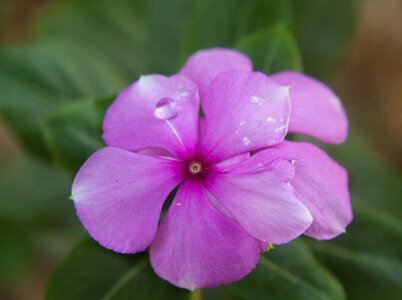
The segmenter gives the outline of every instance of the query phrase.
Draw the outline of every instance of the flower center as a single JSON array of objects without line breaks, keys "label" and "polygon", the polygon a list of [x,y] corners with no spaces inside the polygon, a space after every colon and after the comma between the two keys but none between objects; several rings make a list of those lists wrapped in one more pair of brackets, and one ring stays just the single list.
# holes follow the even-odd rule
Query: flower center
[{"label": "flower center", "polygon": [[191,174],[195,175],[200,173],[202,171],[202,167],[201,163],[197,161],[194,161],[190,163],[188,168]]}]

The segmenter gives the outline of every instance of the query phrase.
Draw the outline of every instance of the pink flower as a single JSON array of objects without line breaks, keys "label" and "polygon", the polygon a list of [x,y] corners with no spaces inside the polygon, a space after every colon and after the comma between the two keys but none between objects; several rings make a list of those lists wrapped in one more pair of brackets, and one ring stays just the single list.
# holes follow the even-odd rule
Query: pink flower
[{"label": "pink flower", "polygon": [[[72,194],[79,218],[91,236],[106,248],[123,253],[138,253],[150,246],[150,261],[157,274],[177,286],[192,289],[210,287],[238,280],[249,273],[257,264],[260,252],[267,243],[281,244],[289,242],[303,233],[319,240],[332,238],[343,232],[352,219],[346,171],[317,147],[311,144],[284,141],[287,132],[306,134],[328,143],[341,143],[346,139],[348,125],[345,113],[337,96],[325,85],[305,75],[290,71],[282,72],[269,77],[259,72],[252,72],[252,65],[248,57],[236,51],[228,49],[211,49],[198,52],[192,55],[178,74],[168,77],[157,75],[144,76],[125,89],[108,109],[103,122],[103,138],[108,146],[94,153],[80,169],[73,183]],[[179,185],[178,190],[162,222],[158,225],[163,203],[171,191]],[[206,118],[199,118],[200,103]]]}]

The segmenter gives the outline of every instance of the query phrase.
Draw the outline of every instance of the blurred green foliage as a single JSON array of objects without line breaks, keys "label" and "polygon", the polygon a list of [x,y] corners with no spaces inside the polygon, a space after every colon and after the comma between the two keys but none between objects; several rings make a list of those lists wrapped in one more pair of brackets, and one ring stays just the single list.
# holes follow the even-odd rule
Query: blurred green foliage
[{"label": "blurred green foliage", "polygon": [[0,170],[0,189],[1,193],[0,210],[0,276],[1,282],[16,283],[20,277],[25,276],[31,270],[38,267],[42,262],[41,256],[51,254],[52,251],[56,253],[63,253],[70,244],[83,234],[83,230],[75,216],[73,204],[68,198],[71,183],[67,175],[59,168],[49,163],[26,156],[12,161],[2,166]]},{"label": "blurred green foliage", "polygon": [[[326,151],[349,171],[351,197],[354,215],[354,219],[347,229],[346,233],[330,241],[320,242],[306,238],[307,244],[318,259],[332,271],[342,283],[350,299],[397,299],[402,292],[402,204],[401,200],[402,190],[401,175],[391,167],[386,165],[377,154],[372,151],[373,148],[366,139],[367,135],[356,127],[352,127],[347,142],[341,146],[327,145],[315,142]],[[300,136],[299,140],[311,140]]]},{"label": "blurred green foliage", "polygon": [[285,70],[294,70],[301,71],[302,67],[301,58],[295,41],[290,31],[283,24],[278,24],[278,25],[266,27],[252,34],[247,35],[239,40],[236,45],[235,48],[253,58],[253,62],[254,68],[263,72],[269,74]]},{"label": "blurred green foliage", "polygon": [[358,5],[361,0],[306,0],[302,1],[296,0],[292,0],[294,11],[294,33],[299,45],[302,55],[306,73],[322,79],[328,79],[332,71],[340,59],[342,53],[354,27]]},{"label": "blurred green foliage", "polygon": [[[0,110],[4,119],[30,154],[3,167],[0,174],[0,189],[2,196],[0,204],[0,278],[16,279],[34,264],[35,254],[40,255],[40,243],[68,243],[82,234],[72,203],[68,198],[71,181],[52,161],[73,175],[89,155],[104,145],[101,136],[103,115],[116,94],[140,75],[154,72],[168,74],[175,74],[189,54],[202,48],[225,46],[237,48],[250,56],[257,70],[270,73],[286,69],[302,70],[325,81],[331,73],[353,31],[358,1],[309,0],[305,1],[281,0],[200,0],[161,0],[117,1],[65,0],[49,7],[35,22],[35,38],[27,43],[0,48]],[[202,290],[204,299],[380,299],[396,299],[402,293],[402,243],[401,202],[402,188],[400,175],[377,157],[365,139],[366,133],[358,131],[352,121],[351,134],[346,144],[341,146],[320,145],[349,170],[351,191],[355,218],[347,233],[331,241],[319,242],[303,238],[263,254],[256,270],[243,280],[214,289]],[[194,298],[194,294],[176,288],[158,278],[150,268],[145,254],[121,255],[106,250],[90,240],[84,240],[75,247],[55,270],[49,282],[46,299],[133,299],[180,298]]]},{"label": "blurred green foliage", "polygon": [[113,102],[114,96],[96,100],[86,100],[75,102],[65,106],[56,113],[47,119],[43,127],[43,132],[46,143],[53,154],[54,159],[68,171],[73,175],[76,173],[86,159],[97,150],[105,146],[101,136],[102,131],[101,128],[104,114],[107,108]]},{"label": "blurred green foliage", "polygon": [[135,255],[124,255],[109,251],[100,246],[95,241],[87,239],[81,242],[67,255],[63,262],[58,266],[50,279],[45,299],[54,300],[52,299],[67,300],[73,299],[77,300],[100,299],[106,300],[115,299],[154,299],[185,299],[191,292],[176,288],[167,282],[160,279],[153,271],[149,264],[147,255],[143,253]]},{"label": "blurred green foliage", "polygon": [[[142,253],[134,255],[123,255],[106,250],[91,240],[85,240],[75,247],[71,252],[56,269],[49,282],[46,299],[74,299],[78,300],[91,299],[132,299],[134,294],[137,299],[191,299],[192,295],[190,291],[176,288],[155,275],[148,261],[148,257]],[[325,269],[312,255],[302,241],[295,241],[287,245],[278,247],[278,251],[268,252],[261,255],[260,263],[250,276],[238,282],[212,289],[206,289],[203,293],[204,299],[265,299],[270,296],[276,299],[345,299],[344,291],[338,280]]]}]

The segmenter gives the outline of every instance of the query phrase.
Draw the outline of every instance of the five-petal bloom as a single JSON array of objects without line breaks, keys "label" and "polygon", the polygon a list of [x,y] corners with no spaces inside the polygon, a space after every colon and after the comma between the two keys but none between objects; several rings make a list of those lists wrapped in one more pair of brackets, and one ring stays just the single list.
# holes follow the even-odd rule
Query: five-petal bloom
[{"label": "five-petal bloom", "polygon": [[[313,144],[283,141],[287,132],[306,134],[330,143],[341,143],[346,139],[348,125],[344,110],[335,94],[323,84],[303,74],[287,71],[269,77],[259,72],[252,72],[252,65],[248,57],[234,50],[217,48],[198,52],[192,55],[178,74],[168,77],[157,75],[144,76],[124,90],[107,110],[103,125],[103,138],[108,146],[94,153],[81,168],[73,183],[72,194],[79,218],[92,237],[105,247],[121,253],[134,253],[142,251],[151,245],[150,256],[151,264],[158,275],[176,285],[190,289],[211,287],[237,280],[248,274],[257,264],[260,252],[268,242],[278,244],[289,242],[303,233],[317,239],[330,239],[343,232],[352,219],[346,171]],[[158,225],[163,204],[170,192],[179,185],[178,190],[162,222]],[[198,117],[200,104],[206,118]]]}]

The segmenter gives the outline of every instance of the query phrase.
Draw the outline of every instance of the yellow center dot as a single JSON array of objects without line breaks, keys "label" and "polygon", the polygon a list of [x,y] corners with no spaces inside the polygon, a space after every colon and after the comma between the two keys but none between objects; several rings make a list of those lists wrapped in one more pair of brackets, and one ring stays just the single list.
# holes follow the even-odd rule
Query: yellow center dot
[{"label": "yellow center dot", "polygon": [[201,171],[202,167],[200,163],[198,162],[192,162],[189,166],[189,171],[193,174],[197,174]]}]

